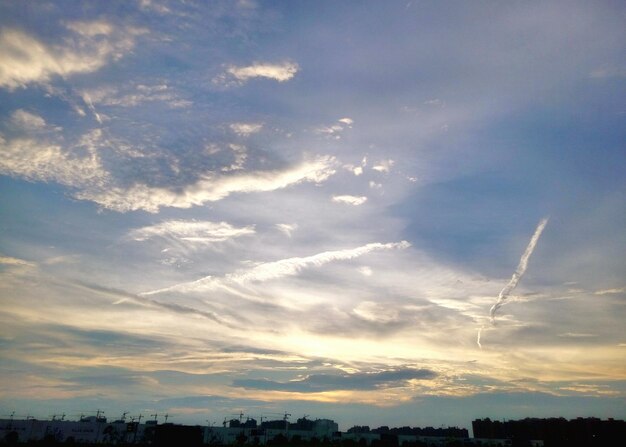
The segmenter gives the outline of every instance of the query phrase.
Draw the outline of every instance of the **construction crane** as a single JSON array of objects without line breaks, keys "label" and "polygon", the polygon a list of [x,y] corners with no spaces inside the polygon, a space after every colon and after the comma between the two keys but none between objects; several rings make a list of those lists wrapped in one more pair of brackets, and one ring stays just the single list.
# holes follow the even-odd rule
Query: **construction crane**
[{"label": "construction crane", "polygon": [[286,412],[285,411],[283,419],[285,422],[285,432],[288,439],[288,434],[287,436],[289,424],[288,417],[292,415]]}]

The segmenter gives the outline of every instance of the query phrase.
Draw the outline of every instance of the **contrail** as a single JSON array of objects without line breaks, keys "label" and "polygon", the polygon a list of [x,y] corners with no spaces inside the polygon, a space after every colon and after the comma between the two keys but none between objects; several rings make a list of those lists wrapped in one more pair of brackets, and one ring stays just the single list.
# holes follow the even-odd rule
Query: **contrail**
[{"label": "contrail", "polygon": [[490,308],[490,315],[492,323],[494,322],[496,312],[503,304],[510,294],[516,287],[527,268],[529,259],[532,254],[543,231],[548,222],[548,218],[543,218],[539,223],[527,247],[521,258],[516,270],[513,274],[508,284],[500,291],[497,302]]},{"label": "contrail", "polygon": [[[502,306],[509,296],[511,292],[515,289],[527,268],[529,259],[532,254],[543,231],[548,222],[549,218],[543,218],[539,223],[526,249],[521,257],[518,265],[510,280],[504,288],[500,292],[496,303],[490,308],[490,316],[492,324],[495,322],[495,316],[498,309]],[[479,330],[477,336],[477,344],[482,350],[482,346],[480,341],[481,333],[485,326],[482,326]]]},{"label": "contrail", "polygon": [[241,329],[243,328],[228,322],[212,311],[206,311],[175,303],[162,302],[154,300],[120,290],[101,286],[80,281],[76,281],[69,283],[75,286],[88,289],[100,293],[118,298],[113,304],[120,304],[125,301],[129,300],[148,307],[164,309],[173,313],[188,315],[195,315],[209,320],[232,329]]}]

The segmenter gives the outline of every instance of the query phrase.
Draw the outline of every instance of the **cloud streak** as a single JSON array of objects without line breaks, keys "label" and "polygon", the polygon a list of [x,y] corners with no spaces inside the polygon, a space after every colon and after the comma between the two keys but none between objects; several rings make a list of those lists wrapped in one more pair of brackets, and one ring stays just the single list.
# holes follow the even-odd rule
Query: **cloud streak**
[{"label": "cloud streak", "polygon": [[285,61],[280,63],[256,62],[247,66],[229,66],[225,73],[215,78],[213,82],[219,84],[229,84],[228,78],[234,79],[235,83],[243,84],[254,78],[262,78],[274,80],[278,82],[284,82],[293,78],[300,68],[296,62]]},{"label": "cloud streak", "polygon": [[281,382],[265,379],[237,379],[233,381],[233,386],[248,389],[310,393],[322,392],[338,390],[370,390],[406,386],[409,380],[433,380],[439,375],[430,369],[422,369],[402,368],[404,369],[370,372],[362,372],[342,375],[332,374],[315,374],[309,375],[302,379],[285,382]]},{"label": "cloud streak", "polygon": [[332,197],[332,201],[336,203],[349,204],[349,205],[358,206],[364,204],[367,200],[367,196],[338,195]]},{"label": "cloud streak", "polygon": [[202,310],[188,306],[175,303],[157,301],[146,297],[111,288],[104,287],[97,285],[80,282],[76,282],[75,285],[100,293],[118,298],[113,304],[117,305],[129,300],[141,305],[149,307],[163,309],[170,312],[181,315],[187,315],[196,316],[207,319],[224,326],[234,329],[242,329],[237,326],[227,321],[214,312]]},{"label": "cloud streak", "polygon": [[220,278],[209,276],[193,282],[180,284],[163,289],[147,292],[141,295],[149,295],[172,291],[189,292],[214,289],[222,285],[233,284],[244,285],[248,283],[267,281],[297,274],[303,270],[309,268],[320,267],[331,262],[353,259],[377,250],[407,249],[411,245],[406,241],[393,243],[372,243],[352,249],[329,251],[306,257],[294,257],[272,262],[262,263],[248,270],[240,270]]},{"label": "cloud streak", "polygon": [[232,175],[218,176],[212,173],[206,175],[196,182],[180,190],[137,184],[127,188],[121,187],[113,187],[105,189],[81,191],[75,195],[81,199],[89,200],[109,209],[122,212],[142,210],[153,213],[157,213],[161,207],[188,208],[209,202],[218,201],[234,193],[245,193],[273,191],[304,182],[320,183],[326,180],[335,173],[333,157],[322,156],[284,170],[246,172]]},{"label": "cloud streak", "polygon": [[160,238],[169,239],[191,245],[199,244],[203,245],[224,242],[231,239],[247,235],[251,235],[255,233],[255,226],[235,227],[225,222],[198,221],[170,220],[153,225],[140,228],[133,230],[129,233],[129,237],[137,241],[144,241],[155,238]]}]

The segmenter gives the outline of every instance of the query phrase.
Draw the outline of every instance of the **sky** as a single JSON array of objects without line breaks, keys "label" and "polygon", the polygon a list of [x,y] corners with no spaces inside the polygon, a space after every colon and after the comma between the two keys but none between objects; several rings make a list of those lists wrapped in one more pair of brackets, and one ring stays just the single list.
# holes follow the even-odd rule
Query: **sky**
[{"label": "sky", "polygon": [[345,430],[353,425],[426,426],[456,425],[469,428],[472,419],[565,416],[626,417],[626,94],[626,4],[618,1],[358,1],[28,1],[0,1],[0,376],[0,415],[95,414],[98,408],[106,415],[168,413],[170,422],[219,424],[241,411],[247,416],[332,418]]}]

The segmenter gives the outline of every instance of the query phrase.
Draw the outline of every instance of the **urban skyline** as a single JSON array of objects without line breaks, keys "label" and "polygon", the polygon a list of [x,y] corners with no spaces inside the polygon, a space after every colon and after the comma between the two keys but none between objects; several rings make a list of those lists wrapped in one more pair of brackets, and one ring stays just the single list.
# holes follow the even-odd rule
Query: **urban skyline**
[{"label": "urban skyline", "polygon": [[22,415],[79,414],[101,408],[109,418],[121,409],[135,414],[168,414],[174,422],[203,425],[231,413],[322,415],[343,426],[466,426],[474,418],[574,417],[626,418],[626,171],[626,64],[626,5],[612,1],[482,2],[437,1],[291,2],[259,1],[0,1],[0,409]]},{"label": "urban skyline", "polygon": [[30,417],[25,419],[0,419],[0,439],[9,444],[37,442],[53,445],[64,443],[80,443],[84,445],[131,445],[184,445],[188,446],[213,445],[278,445],[355,447],[359,446],[388,447],[457,447],[470,445],[502,447],[508,446],[531,447],[604,447],[620,444],[626,434],[626,421],[613,419],[579,418],[568,420],[564,418],[526,418],[519,420],[499,421],[488,418],[472,420],[471,435],[468,429],[456,427],[388,427],[354,426],[346,430],[341,430],[336,422],[328,419],[308,419],[308,415],[298,418],[296,422],[288,422],[289,414],[285,413],[282,419],[258,421],[248,417],[244,420],[243,412],[233,419],[224,418],[223,426],[211,425],[208,419],[205,425],[184,425],[166,422],[160,425],[155,414],[141,424],[141,418],[127,417],[126,411],[118,420],[108,420],[98,411],[96,416],[82,416],[76,421],[63,419],[40,420]]}]

